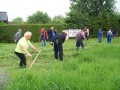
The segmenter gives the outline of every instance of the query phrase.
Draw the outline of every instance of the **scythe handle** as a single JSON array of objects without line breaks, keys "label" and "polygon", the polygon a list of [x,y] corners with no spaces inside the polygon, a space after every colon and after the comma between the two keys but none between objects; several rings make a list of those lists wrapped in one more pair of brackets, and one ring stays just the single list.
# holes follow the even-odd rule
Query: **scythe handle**
[{"label": "scythe handle", "polygon": [[37,54],[37,55],[31,64],[30,67],[31,68],[34,63],[39,55],[41,53]]}]

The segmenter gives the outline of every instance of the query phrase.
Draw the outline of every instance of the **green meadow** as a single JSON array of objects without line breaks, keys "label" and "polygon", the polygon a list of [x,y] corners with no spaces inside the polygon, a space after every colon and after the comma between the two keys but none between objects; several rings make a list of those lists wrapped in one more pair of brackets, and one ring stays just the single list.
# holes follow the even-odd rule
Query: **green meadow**
[{"label": "green meadow", "polygon": [[[113,39],[111,44],[107,44],[106,42],[106,38],[103,39],[102,43],[98,43],[98,39],[91,39],[91,37],[88,41],[84,41],[85,45],[85,49],[83,50],[80,48],[77,52],[75,45],[76,41],[74,39],[70,40],[66,40],[64,44],[63,43],[64,53],[64,59],[63,61],[55,60],[54,57],[53,47],[47,41],[47,45],[46,47],[42,47],[40,46],[40,42],[32,44],[40,50],[42,50],[39,56],[36,60],[31,69],[30,67],[29,69],[28,64],[26,69],[19,69],[18,66],[20,59],[14,54],[14,50],[16,46],[16,44],[10,43],[0,43],[0,67],[3,72],[5,76],[3,79],[4,79],[4,84],[1,85],[3,90],[120,90],[120,38],[117,38]],[[33,56],[33,60],[35,58],[37,54],[33,51],[30,48],[29,50]],[[27,58],[27,62],[29,63],[29,58]]]}]

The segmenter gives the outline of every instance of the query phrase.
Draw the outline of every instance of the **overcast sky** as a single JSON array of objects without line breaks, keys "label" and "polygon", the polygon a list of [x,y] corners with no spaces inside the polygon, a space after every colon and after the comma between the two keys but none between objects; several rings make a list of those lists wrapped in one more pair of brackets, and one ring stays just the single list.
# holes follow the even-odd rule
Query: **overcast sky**
[{"label": "overcast sky", "polygon": [[[6,11],[8,15],[8,20],[10,21],[14,19],[15,18],[20,17],[24,19],[24,21],[26,20],[29,15],[31,15],[37,11],[47,12],[48,15],[52,18],[57,15],[61,15],[65,16],[65,13],[69,11],[70,1],[68,0],[0,0],[0,11]],[[120,0],[117,0],[118,3],[116,5],[118,9],[119,7],[119,12],[120,10]]]}]

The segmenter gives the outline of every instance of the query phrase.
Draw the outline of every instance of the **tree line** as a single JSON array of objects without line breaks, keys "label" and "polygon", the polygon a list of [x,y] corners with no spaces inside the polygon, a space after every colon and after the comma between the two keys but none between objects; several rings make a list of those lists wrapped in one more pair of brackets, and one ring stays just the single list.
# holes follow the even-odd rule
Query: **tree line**
[{"label": "tree line", "polygon": [[31,24],[64,24],[68,25],[69,28],[75,29],[87,27],[94,33],[100,28],[106,31],[107,30],[110,28],[111,28],[115,29],[119,31],[120,25],[120,14],[116,9],[115,5],[116,1],[114,0],[70,0],[70,8],[69,6],[70,11],[66,13],[66,16],[64,17],[61,15],[55,16],[52,20],[46,12],[38,11],[30,16],[29,15],[26,22],[24,22],[22,18],[18,17],[18,18],[13,19],[12,23],[15,24],[20,24],[24,23]]},{"label": "tree line", "polygon": [[98,30],[98,28],[100,28],[105,31],[106,31],[111,28],[118,31],[119,34],[120,24],[120,13],[116,10],[116,6],[115,5],[116,1],[114,0],[70,0],[71,3],[70,12],[67,13],[66,22],[69,26],[71,28],[81,28],[88,27],[93,34],[97,32]]},{"label": "tree line", "polygon": [[21,17],[16,17],[18,18],[13,19],[11,23],[14,24],[65,24],[65,17],[64,17],[61,15],[55,16],[53,19],[51,18],[50,17],[45,11],[45,13],[41,11],[37,11],[30,16],[28,16],[27,20],[25,23]]}]

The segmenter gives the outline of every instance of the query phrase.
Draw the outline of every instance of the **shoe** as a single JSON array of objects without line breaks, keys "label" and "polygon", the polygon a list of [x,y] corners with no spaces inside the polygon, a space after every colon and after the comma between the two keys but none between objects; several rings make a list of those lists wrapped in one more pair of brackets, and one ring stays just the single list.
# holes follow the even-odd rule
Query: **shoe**
[{"label": "shoe", "polygon": [[62,59],[64,58],[60,58],[60,61],[64,60]]},{"label": "shoe", "polygon": [[49,42],[51,43],[49,44],[53,46],[53,42]]}]

